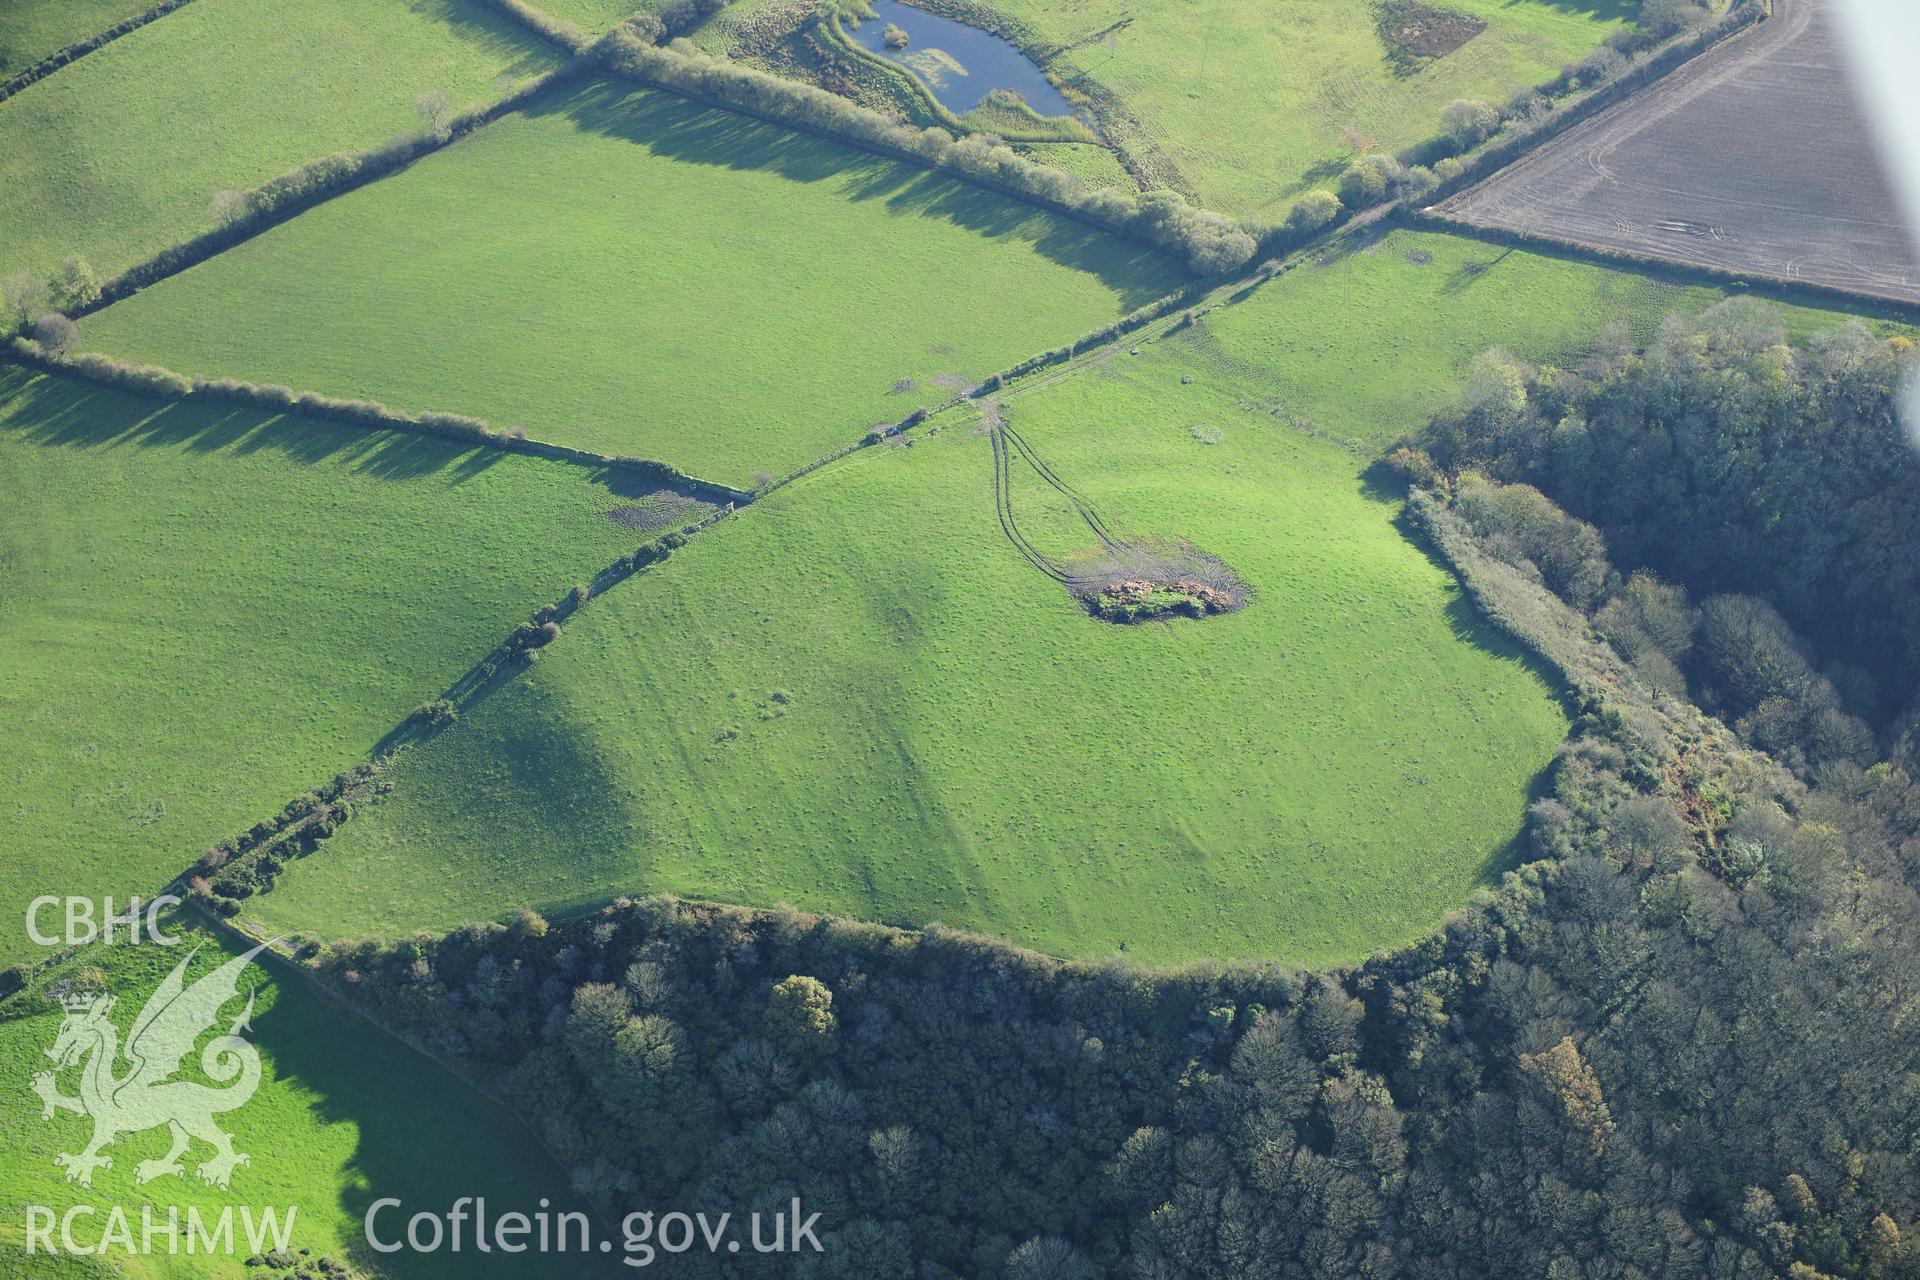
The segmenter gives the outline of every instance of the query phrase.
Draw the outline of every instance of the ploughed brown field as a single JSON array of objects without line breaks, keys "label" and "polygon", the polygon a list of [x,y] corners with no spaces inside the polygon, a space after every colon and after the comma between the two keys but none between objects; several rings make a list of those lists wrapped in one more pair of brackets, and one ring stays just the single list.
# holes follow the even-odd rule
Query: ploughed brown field
[{"label": "ploughed brown field", "polygon": [[1442,211],[1470,222],[1772,278],[1834,286],[1877,296],[1920,301],[1920,259],[1902,221],[1846,70],[1838,30],[1824,0],[1774,0],[1773,16],[1446,202]]}]

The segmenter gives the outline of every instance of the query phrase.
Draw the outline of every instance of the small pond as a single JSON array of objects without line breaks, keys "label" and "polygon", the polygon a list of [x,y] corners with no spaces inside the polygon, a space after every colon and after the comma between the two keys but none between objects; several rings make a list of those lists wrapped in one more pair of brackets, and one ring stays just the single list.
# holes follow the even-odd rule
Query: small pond
[{"label": "small pond", "polygon": [[[878,18],[863,21],[849,34],[863,47],[912,71],[932,92],[937,101],[959,116],[979,105],[994,89],[1008,89],[1020,94],[1035,111],[1044,116],[1071,115],[1074,108],[1046,78],[1042,70],[1014,44],[990,32],[893,0],[873,0],[872,7]],[[909,41],[904,48],[889,48],[882,36],[889,24],[905,32]]]}]

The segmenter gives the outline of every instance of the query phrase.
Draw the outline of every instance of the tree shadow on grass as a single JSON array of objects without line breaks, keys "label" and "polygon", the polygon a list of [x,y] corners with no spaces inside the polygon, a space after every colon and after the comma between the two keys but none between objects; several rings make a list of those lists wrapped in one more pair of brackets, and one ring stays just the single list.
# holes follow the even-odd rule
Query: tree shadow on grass
[{"label": "tree shadow on grass", "polygon": [[1485,278],[1490,271],[1515,250],[1508,246],[1489,260],[1475,259],[1465,263],[1448,274],[1440,289],[1441,294],[1451,296],[1462,294]]},{"label": "tree shadow on grass", "polygon": [[[1443,614],[1454,639],[1485,654],[1503,666],[1519,666],[1541,683],[1571,720],[1573,692],[1555,667],[1499,628],[1478,610],[1453,567],[1405,515],[1406,487],[1376,461],[1360,477],[1360,491],[1367,501],[1395,506],[1394,526],[1411,547],[1455,586]],[[1524,825],[1513,837],[1489,852],[1474,874],[1482,884],[1495,884],[1501,875],[1528,860],[1530,846]],[[1523,811],[1548,793],[1551,783],[1551,764],[1540,769],[1527,783]]]},{"label": "tree shadow on grass", "polygon": [[529,116],[564,114],[580,130],[640,145],[660,156],[692,164],[774,173],[795,183],[837,182],[839,196],[856,203],[884,201],[893,214],[942,220],[990,238],[1017,237],[1057,264],[1094,275],[1130,309],[1164,295],[1189,277],[1172,259],[1077,221],[974,184],[903,161],[880,156],[734,112],[704,106],[670,93],[597,80],[570,92],[545,97],[526,108]]},{"label": "tree shadow on grass", "polygon": [[1600,22],[1632,22],[1639,18],[1641,7],[1641,0],[1507,0],[1505,7],[1511,9],[1533,9],[1546,8]]},{"label": "tree shadow on grass", "polygon": [[489,6],[472,0],[409,0],[408,7],[414,12],[454,30],[466,41],[502,63],[504,75],[518,79],[538,74],[554,67],[560,60],[558,53],[537,36]]},{"label": "tree shadow on grass", "polygon": [[459,484],[497,465],[505,456],[500,450],[445,441],[412,432],[356,427],[214,401],[151,399],[52,374],[37,373],[17,365],[0,365],[0,436],[50,447],[98,448],[130,446],[183,449],[202,455],[274,453],[296,464],[347,466],[358,473],[386,480],[412,480],[443,474],[450,483]]},{"label": "tree shadow on grass", "polygon": [[[357,1133],[357,1145],[339,1173],[339,1203],[348,1260],[371,1273],[390,1274],[394,1259],[373,1251],[360,1227],[375,1199],[399,1197],[404,1207],[387,1211],[376,1223],[389,1239],[403,1235],[406,1218],[419,1210],[443,1214],[462,1196],[486,1196],[490,1217],[512,1211],[535,1214],[546,1199],[552,1213],[585,1208],[570,1189],[567,1178],[514,1119],[427,1058],[315,993],[283,960],[263,960],[279,990],[271,1007],[256,1019],[252,1038],[271,1058],[275,1088],[295,1087],[312,1096],[310,1111],[318,1124],[351,1124]],[[450,1277],[501,1275],[546,1277],[614,1275],[624,1269],[603,1256],[481,1254],[469,1247],[460,1252],[402,1253],[406,1277]],[[255,1163],[303,1159],[299,1151],[255,1152]]]}]

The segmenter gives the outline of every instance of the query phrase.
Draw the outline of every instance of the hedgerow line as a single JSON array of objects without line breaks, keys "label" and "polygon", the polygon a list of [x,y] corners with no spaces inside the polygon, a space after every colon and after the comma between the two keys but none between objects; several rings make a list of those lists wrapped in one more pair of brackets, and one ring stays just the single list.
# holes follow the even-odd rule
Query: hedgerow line
[{"label": "hedgerow line", "polygon": [[149,9],[124,19],[100,32],[69,44],[39,60],[0,83],[0,103],[103,46],[185,6],[191,0],[160,0]]}]

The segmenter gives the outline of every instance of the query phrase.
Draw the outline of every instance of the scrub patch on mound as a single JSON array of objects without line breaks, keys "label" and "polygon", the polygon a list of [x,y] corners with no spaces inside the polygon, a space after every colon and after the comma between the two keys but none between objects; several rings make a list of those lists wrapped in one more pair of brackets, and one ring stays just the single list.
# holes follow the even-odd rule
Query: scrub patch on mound
[{"label": "scrub patch on mound", "polygon": [[1133,623],[1183,617],[1196,619],[1236,611],[1246,603],[1250,594],[1244,583],[1220,559],[1185,542],[1160,546],[1134,540],[1107,550],[1088,562],[1067,562],[1076,574],[1068,589],[1096,618],[1113,623]]},{"label": "scrub patch on mound", "polygon": [[625,528],[638,531],[658,531],[702,518],[713,510],[712,504],[670,488],[662,488],[635,496],[627,502],[612,507],[605,513],[608,519]]}]

